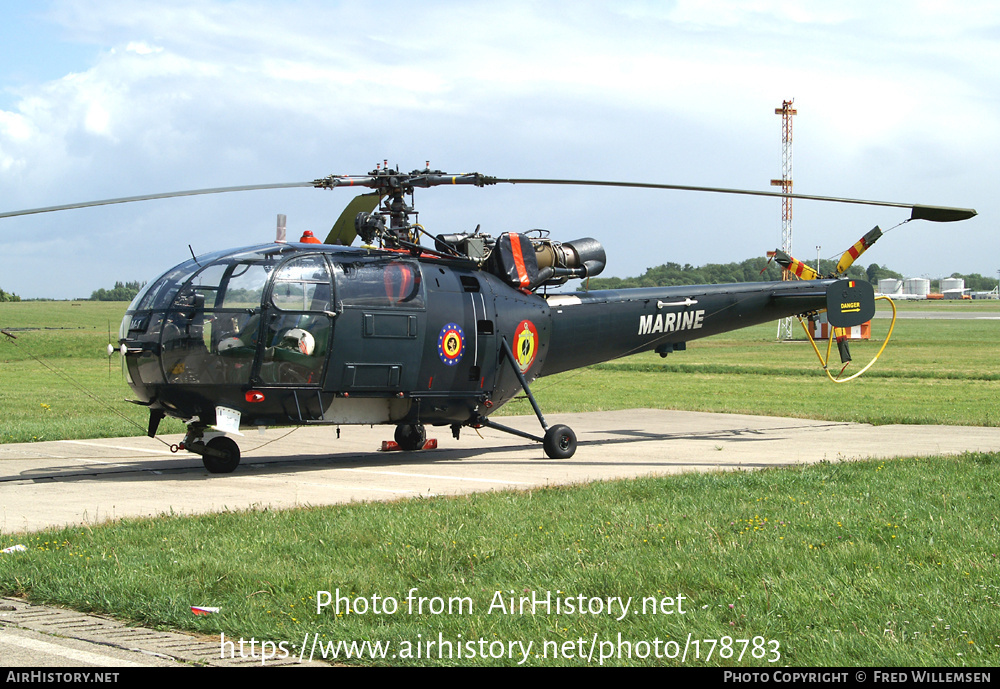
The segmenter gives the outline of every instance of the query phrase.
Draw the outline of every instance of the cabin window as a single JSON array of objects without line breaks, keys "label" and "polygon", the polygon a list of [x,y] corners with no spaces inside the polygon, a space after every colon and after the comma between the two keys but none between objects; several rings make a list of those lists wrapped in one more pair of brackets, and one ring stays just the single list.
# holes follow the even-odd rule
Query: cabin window
[{"label": "cabin window", "polygon": [[272,291],[272,302],[275,307],[284,311],[327,312],[332,310],[331,283],[327,266],[322,256],[314,255],[291,261],[283,266],[277,273]]},{"label": "cabin window", "polygon": [[332,299],[330,274],[325,260],[320,254],[294,259],[283,265],[276,274],[271,293],[271,302],[275,309],[270,315],[265,340],[265,348],[260,370],[260,378],[264,383],[295,385],[316,385],[320,384],[332,333]]},{"label": "cabin window", "polygon": [[413,262],[402,260],[382,261],[360,262],[339,264],[336,276],[339,300],[346,307],[353,306],[367,308],[424,308],[423,287],[419,267]]}]

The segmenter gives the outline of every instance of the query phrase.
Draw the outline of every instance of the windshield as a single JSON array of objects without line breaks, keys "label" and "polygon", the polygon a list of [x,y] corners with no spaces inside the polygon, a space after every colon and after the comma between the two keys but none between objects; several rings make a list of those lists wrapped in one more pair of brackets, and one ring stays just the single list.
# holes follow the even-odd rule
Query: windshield
[{"label": "windshield", "polygon": [[[128,358],[128,377],[147,384],[238,384],[319,385],[326,366],[336,312],[330,263],[324,253],[303,253],[287,246],[274,244],[232,252],[221,252],[185,262],[164,273],[145,288],[131,304],[121,327],[121,337],[138,354]],[[414,281],[419,285],[419,272],[415,269],[378,278],[383,301],[389,289],[395,300],[410,300]]]}]

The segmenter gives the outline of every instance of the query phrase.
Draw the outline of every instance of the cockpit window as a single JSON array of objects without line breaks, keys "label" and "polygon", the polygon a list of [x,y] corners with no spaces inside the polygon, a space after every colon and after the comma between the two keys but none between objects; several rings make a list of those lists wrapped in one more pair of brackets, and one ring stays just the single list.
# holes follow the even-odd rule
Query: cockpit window
[{"label": "cockpit window", "polygon": [[231,271],[222,301],[221,308],[242,308],[251,309],[258,308],[261,304],[263,292],[271,265],[253,264],[236,264]]},{"label": "cockpit window", "polygon": [[331,336],[333,319],[332,282],[327,259],[319,253],[301,254],[284,245],[273,244],[203,255],[178,265],[147,285],[130,305],[119,335],[143,352],[128,359],[129,376],[147,384],[248,384],[259,369],[264,384],[318,385],[322,377]]},{"label": "cockpit window", "polygon": [[178,290],[163,320],[161,346],[161,361],[166,382],[191,384],[244,383],[249,381],[257,346],[261,301],[273,263],[261,261],[259,257],[248,258],[244,255],[242,261],[230,256],[202,268]]},{"label": "cockpit window", "polygon": [[150,284],[146,290],[138,295],[128,310],[165,309],[173,300],[179,288],[199,266],[193,261],[189,261],[172,269]]},{"label": "cockpit window", "polygon": [[227,271],[228,266],[223,263],[215,263],[201,270],[191,281],[189,287],[196,292],[204,295],[206,307],[211,308],[217,304],[217,300],[219,296],[219,289]]},{"label": "cockpit window", "polygon": [[285,311],[326,312],[332,311],[330,274],[323,256],[315,255],[289,261],[281,268],[276,276],[272,292],[272,302],[277,308]]},{"label": "cockpit window", "polygon": [[186,261],[168,271],[155,280],[147,284],[137,295],[126,310],[131,313],[139,310],[164,309],[172,303],[176,295],[177,290],[195,273],[201,270],[204,266],[212,264],[221,257],[231,254],[231,251],[219,251]]}]

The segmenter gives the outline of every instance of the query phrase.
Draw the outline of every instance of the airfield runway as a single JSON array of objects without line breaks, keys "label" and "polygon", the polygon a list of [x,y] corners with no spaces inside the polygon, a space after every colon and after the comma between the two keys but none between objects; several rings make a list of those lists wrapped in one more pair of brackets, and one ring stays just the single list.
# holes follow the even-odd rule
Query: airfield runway
[{"label": "airfield runway", "polygon": [[[548,460],[539,445],[497,431],[464,429],[456,442],[447,428],[428,428],[428,435],[439,440],[439,449],[410,453],[377,451],[383,440],[391,439],[392,427],[344,426],[339,440],[332,426],[252,431],[239,441],[244,456],[240,466],[232,475],[208,475],[197,455],[171,453],[167,445],[147,437],[43,442],[0,446],[0,533],[11,534],[67,525],[92,524],[123,517],[205,513],[222,509],[283,508],[516,489],[680,472],[749,469],[826,460],[947,454],[968,451],[1000,451],[1000,428],[888,425],[882,426],[773,417],[640,409],[604,413],[552,414],[546,421],[570,425],[579,437],[577,454],[566,460]],[[501,422],[532,433],[540,431],[535,417],[504,417]],[[175,444],[180,438],[172,435],[163,439]]]}]

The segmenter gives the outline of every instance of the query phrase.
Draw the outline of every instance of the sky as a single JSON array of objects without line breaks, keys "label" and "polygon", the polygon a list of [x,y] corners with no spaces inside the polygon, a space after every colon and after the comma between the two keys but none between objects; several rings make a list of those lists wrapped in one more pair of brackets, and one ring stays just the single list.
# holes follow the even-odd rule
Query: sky
[{"label": "sky", "polygon": [[[92,200],[197,188],[305,181],[331,174],[364,174],[384,160],[405,170],[425,167],[506,177],[602,179],[769,190],[782,171],[781,117],[773,111],[794,99],[792,178],[799,193],[976,208],[980,216],[960,223],[907,222],[906,210],[795,201],[792,255],[809,260],[837,257],[874,225],[894,229],[859,261],[880,263],[908,276],[942,277],[957,272],[997,276],[1000,263],[996,233],[1000,114],[1000,5],[990,2],[903,2],[699,1],[396,2],[278,1],[0,0],[0,212]],[[272,241],[277,213],[287,214],[290,237],[308,228],[323,237],[352,195],[345,190],[288,189],[189,197],[0,219],[0,288],[27,298],[79,298],[120,281],[148,281],[194,254]],[[666,262],[699,265],[758,257],[781,244],[781,202],[776,199],[680,192],[520,186],[418,190],[419,222],[432,232],[548,230],[559,241],[594,236],[608,250],[607,276],[632,276]]]}]

